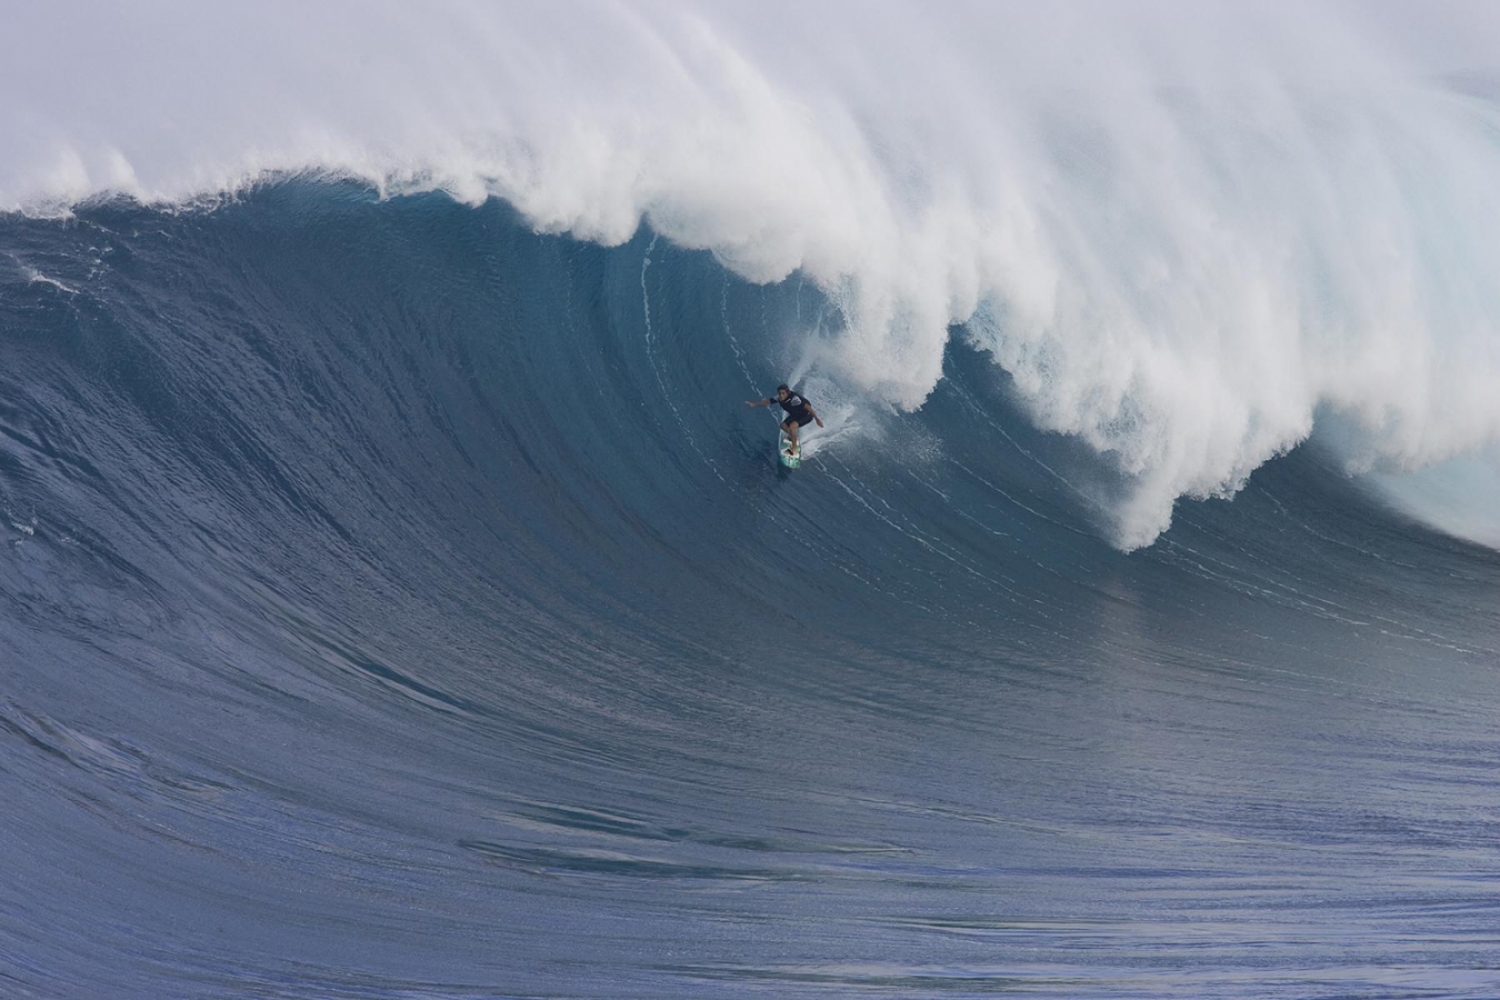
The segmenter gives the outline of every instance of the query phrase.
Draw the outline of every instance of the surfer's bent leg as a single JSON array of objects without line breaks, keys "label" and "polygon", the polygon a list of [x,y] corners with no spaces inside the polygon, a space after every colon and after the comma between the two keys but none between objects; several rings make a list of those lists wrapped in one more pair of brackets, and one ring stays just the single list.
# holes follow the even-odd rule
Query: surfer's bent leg
[{"label": "surfer's bent leg", "polygon": [[795,419],[789,419],[782,425],[788,436],[790,441],[790,453],[794,456],[799,453],[799,445],[798,438],[800,426]]}]

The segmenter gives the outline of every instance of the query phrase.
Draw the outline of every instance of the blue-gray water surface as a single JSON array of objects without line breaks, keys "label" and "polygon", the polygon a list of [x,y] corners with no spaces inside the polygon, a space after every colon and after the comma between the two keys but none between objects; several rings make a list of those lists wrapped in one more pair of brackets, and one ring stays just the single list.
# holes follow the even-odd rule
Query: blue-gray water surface
[{"label": "blue-gray water surface", "polygon": [[786,377],[798,340],[837,320],[809,285],[753,286],[647,232],[613,250],[531,233],[500,203],[470,209],[436,195],[381,201],[357,187],[298,181],[268,186],[212,210],[165,213],[124,203],[93,205],[67,220],[0,218],[0,996],[54,998],[955,997],[1500,997],[1500,555],[1434,534],[1385,509],[1311,447],[1264,466],[1232,501],[1180,502],[1170,532],[1128,556],[1105,542],[1110,475],[1077,444],[1030,429],[998,367],[956,333],[939,389],[917,414],[876,413],[788,473],[774,463],[774,420],[742,405]]}]

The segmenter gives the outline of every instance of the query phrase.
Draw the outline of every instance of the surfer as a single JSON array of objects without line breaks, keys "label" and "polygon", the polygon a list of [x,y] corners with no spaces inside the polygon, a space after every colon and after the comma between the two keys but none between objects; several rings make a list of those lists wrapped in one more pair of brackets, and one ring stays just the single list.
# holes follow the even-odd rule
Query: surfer
[{"label": "surfer", "polygon": [[788,385],[784,384],[779,385],[774,397],[757,400],[747,401],[746,405],[752,408],[778,403],[787,415],[787,419],[781,423],[781,427],[790,440],[789,456],[796,457],[800,452],[798,437],[800,428],[813,420],[821,429],[824,425],[809,402],[802,396],[791,391]]}]

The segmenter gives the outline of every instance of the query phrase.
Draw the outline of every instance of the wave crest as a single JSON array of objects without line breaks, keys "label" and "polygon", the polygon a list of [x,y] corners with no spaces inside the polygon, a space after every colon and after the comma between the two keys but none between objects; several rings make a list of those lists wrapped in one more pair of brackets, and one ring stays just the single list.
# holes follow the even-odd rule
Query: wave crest
[{"label": "wave crest", "polygon": [[1110,459],[1133,484],[1114,512],[1117,544],[1146,545],[1168,525],[1176,498],[1232,494],[1257,466],[1313,434],[1319,412],[1336,413],[1357,432],[1339,438],[1361,461],[1416,469],[1500,441],[1500,257],[1495,104],[1429,81],[1446,52],[1417,53],[1389,43],[1391,33],[1328,8],[1268,12],[1076,5],[1044,13],[1033,7],[833,8],[593,5],[586,13],[454,3],[423,14],[330,4],[297,13],[298,33],[284,31],[291,7],[246,18],[227,8],[159,5],[139,11],[36,8],[18,13],[18,37],[73,37],[66,51],[33,46],[2,70],[13,96],[0,117],[10,143],[0,162],[0,205],[34,212],[117,191],[148,202],[175,202],[241,188],[271,173],[312,171],[361,178],[388,192],[441,189],[466,202],[505,198],[537,228],[617,245],[643,223],[683,246],[707,249],[742,276],[765,283],[799,272],[822,287],[842,316],[812,333],[817,367],[883,406],[918,408],[941,378],[945,344],[957,323],[1004,368],[1039,426],[1077,436]]}]

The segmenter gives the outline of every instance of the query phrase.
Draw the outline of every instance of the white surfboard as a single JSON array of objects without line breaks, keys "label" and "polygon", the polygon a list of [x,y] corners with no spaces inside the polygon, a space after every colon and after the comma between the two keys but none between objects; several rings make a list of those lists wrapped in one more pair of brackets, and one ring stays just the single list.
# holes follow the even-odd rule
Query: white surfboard
[{"label": "white surfboard", "polygon": [[789,450],[791,446],[789,438],[784,431],[778,429],[778,455],[781,465],[789,469],[795,469],[799,467],[801,460],[801,448],[794,456]]}]

